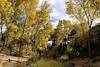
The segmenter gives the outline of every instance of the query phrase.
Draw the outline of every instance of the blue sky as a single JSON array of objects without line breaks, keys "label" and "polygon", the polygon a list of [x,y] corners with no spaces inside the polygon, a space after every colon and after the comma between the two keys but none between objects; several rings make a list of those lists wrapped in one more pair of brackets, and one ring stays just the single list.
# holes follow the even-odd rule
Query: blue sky
[{"label": "blue sky", "polygon": [[66,16],[66,6],[65,8],[66,5],[65,4],[66,0],[40,0],[39,6],[37,7],[41,7],[41,6],[45,1],[49,1],[47,2],[49,3],[51,8],[52,8],[52,13],[49,15],[51,16],[50,20],[51,22],[54,26],[55,28],[56,26],[57,25],[59,20],[66,19],[70,18],[68,16],[67,14]]}]

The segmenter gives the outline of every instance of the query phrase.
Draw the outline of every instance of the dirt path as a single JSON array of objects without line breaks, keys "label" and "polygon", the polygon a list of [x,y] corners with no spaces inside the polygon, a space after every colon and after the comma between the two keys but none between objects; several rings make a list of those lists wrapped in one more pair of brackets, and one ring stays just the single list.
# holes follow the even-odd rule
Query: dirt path
[{"label": "dirt path", "polygon": [[0,54],[0,60],[5,61],[10,61],[23,62],[28,61],[29,57],[24,58],[26,57],[17,57],[8,55],[2,54]]}]

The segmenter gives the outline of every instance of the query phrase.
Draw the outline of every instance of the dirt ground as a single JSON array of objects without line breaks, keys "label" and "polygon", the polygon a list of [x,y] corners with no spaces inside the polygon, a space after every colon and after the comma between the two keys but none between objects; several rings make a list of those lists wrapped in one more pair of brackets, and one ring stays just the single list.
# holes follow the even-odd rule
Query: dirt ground
[{"label": "dirt ground", "polygon": [[[65,63],[66,64],[65,67],[100,67],[100,56],[95,58],[74,58],[74,59],[70,59],[70,60],[65,61]],[[16,57],[13,57],[14,56],[0,55],[0,67],[16,67],[16,65],[19,60],[19,58]],[[20,62],[23,62],[29,60],[27,58],[22,58],[20,59]],[[10,59],[11,61],[7,60]],[[16,61],[16,60],[18,60]],[[16,59],[17,58],[17,59]],[[53,60],[53,59],[52,60]],[[67,63],[68,63],[68,64]],[[24,67],[25,67],[25,66]]]},{"label": "dirt ground", "polygon": [[69,60],[69,63],[74,64],[74,67],[100,67],[100,57],[96,57],[98,58],[91,58],[93,59],[87,58],[83,58],[85,59],[79,58]]}]

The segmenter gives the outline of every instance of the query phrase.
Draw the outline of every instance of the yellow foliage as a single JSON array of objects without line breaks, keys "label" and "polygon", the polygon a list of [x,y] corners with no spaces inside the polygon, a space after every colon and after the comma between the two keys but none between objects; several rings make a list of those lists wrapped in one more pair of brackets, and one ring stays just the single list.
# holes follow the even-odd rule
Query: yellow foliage
[{"label": "yellow foliage", "polygon": [[21,51],[20,51],[22,56],[24,56],[31,55],[32,51],[32,47],[29,43],[28,45],[24,45],[21,49]]}]

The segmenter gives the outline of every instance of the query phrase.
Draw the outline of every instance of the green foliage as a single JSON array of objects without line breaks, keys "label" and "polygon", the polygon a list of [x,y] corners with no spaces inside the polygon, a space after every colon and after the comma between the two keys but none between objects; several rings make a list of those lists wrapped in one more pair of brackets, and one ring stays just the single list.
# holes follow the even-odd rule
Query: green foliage
[{"label": "green foliage", "polygon": [[[1,42],[3,42],[2,48],[7,48],[10,52],[9,54],[13,55],[22,56],[26,56],[31,54],[32,53],[33,45],[35,45],[39,47],[39,49],[42,44],[43,49],[47,49],[47,43],[48,39],[50,36],[53,30],[53,28],[51,24],[49,24],[49,11],[47,2],[45,2],[45,3],[42,7],[40,11],[37,11],[36,8],[39,2],[39,0],[33,0],[35,1],[27,0],[0,0],[0,24],[2,25],[6,25],[7,29],[7,30],[4,34],[1,32],[2,37],[1,38]],[[37,43],[32,42],[34,37],[37,42]],[[25,21],[21,22],[19,21],[23,20]],[[40,36],[42,38],[39,38]],[[21,18],[22,16],[22,20]],[[37,37],[38,35],[39,37]],[[44,29],[41,29],[42,28]]]},{"label": "green foliage", "polygon": [[26,67],[26,63],[24,62],[20,63],[19,61],[16,66],[19,67]]},{"label": "green foliage", "polygon": [[67,3],[67,13],[69,14],[73,14],[74,9],[74,5],[72,1],[73,0],[69,0],[69,3]]},{"label": "green foliage", "polygon": [[93,34],[92,32],[91,42],[96,45],[99,45],[100,43],[99,44],[100,38],[100,33],[99,28],[100,30],[100,26],[99,22],[96,26],[92,27],[92,30]]},{"label": "green foliage", "polygon": [[59,58],[62,60],[68,60],[69,58],[69,56],[68,55],[64,55]]},{"label": "green foliage", "polygon": [[11,0],[0,0],[0,24],[2,25],[6,25],[7,29],[7,30],[4,34],[1,32],[2,37],[1,38],[1,42],[3,42],[2,48],[7,48],[10,52],[9,54],[13,55],[22,56],[26,56],[31,54],[32,52],[33,47],[35,47],[35,49],[38,49],[44,52],[47,51],[48,40],[53,31],[53,27],[49,22],[50,17],[49,14],[50,13],[49,6],[46,1],[41,8],[42,9],[37,11],[36,9],[39,2],[39,0]]},{"label": "green foliage", "polygon": [[[49,39],[51,34],[52,34],[53,29],[51,25],[52,24],[45,24],[47,25],[43,27],[45,28],[39,30],[38,34],[37,35],[37,45],[38,43],[37,47],[39,50],[44,52],[48,50],[47,48],[48,44],[48,39]],[[38,37],[39,37],[39,38],[38,39]]]},{"label": "green foliage", "polygon": [[34,64],[33,67],[64,67],[64,65],[60,63],[53,60],[47,60],[41,59],[41,60]]},{"label": "green foliage", "polygon": [[47,53],[47,57],[51,57],[56,58],[59,56],[59,52],[58,52],[57,48],[56,48],[49,50]]},{"label": "green foliage", "polygon": [[54,34],[56,39],[56,46],[59,47],[61,43],[62,43],[64,38],[68,38],[68,34],[69,35],[73,28],[73,26],[70,21],[66,20],[68,21],[64,20],[61,20],[63,21],[60,21],[57,27],[57,29],[56,29]]},{"label": "green foliage", "polygon": [[32,33],[33,37],[33,41],[34,39],[35,43],[33,43],[35,48],[37,47],[37,51],[38,50],[44,53],[45,51],[46,53],[48,49],[47,48],[48,44],[48,40],[50,37],[50,36],[53,32],[53,26],[50,24],[49,19],[50,17],[49,12],[49,8],[48,10],[49,6],[47,3],[46,1],[43,6],[42,6],[40,11],[38,11],[36,15],[37,15],[36,20],[37,23],[36,24],[34,27],[38,29],[36,31],[35,32],[33,28],[33,35]]},{"label": "green foliage", "polygon": [[66,56],[70,57],[70,55],[77,55],[76,50],[77,52],[75,45],[75,38],[71,38],[71,36],[70,36],[67,42],[67,45],[65,50],[64,53]]},{"label": "green foliage", "polygon": [[30,56],[32,53],[32,46],[28,44],[29,45],[26,45],[22,46],[21,51],[20,52],[22,56]]},{"label": "green foliage", "polygon": [[96,0],[69,0],[67,3],[67,7],[66,5],[67,9],[67,14],[72,15],[70,16],[74,16],[75,19],[79,21],[77,22],[84,23],[82,22],[86,21],[90,27],[95,19],[100,17],[99,13],[100,9],[99,10],[100,5],[97,4],[100,3],[100,1]]},{"label": "green foliage", "polygon": [[[92,45],[91,47],[95,45],[96,45],[96,48],[100,43],[99,44],[100,38],[100,33],[99,28],[100,30],[100,24],[96,25],[97,26],[92,27],[92,24],[94,20],[100,17],[100,0],[69,0],[67,3],[67,14],[68,14],[77,20],[77,22],[81,22],[78,24],[74,24],[74,25],[68,20],[63,20],[59,21],[59,22],[55,31],[54,31],[53,27],[50,23],[50,11],[51,11],[47,2],[44,3],[40,10],[36,10],[36,8],[39,2],[39,0],[0,0],[0,23],[1,27],[0,29],[1,31],[4,24],[7,28],[7,31],[3,33],[2,30],[0,33],[0,51],[1,51],[8,54],[19,56],[31,56],[33,51],[34,51],[35,54],[36,49],[40,54],[47,54],[47,57],[56,57],[60,56],[61,59],[69,59],[70,54],[71,55],[75,55],[78,51],[79,52],[76,46],[80,46],[79,48],[83,49],[88,47],[88,45]],[[41,60],[34,65],[38,67],[40,67],[37,65],[43,65],[43,67],[48,67],[47,66],[51,67],[50,65],[54,65],[52,67],[56,67],[56,65],[59,67],[58,63],[54,62],[55,61],[46,62],[46,60]],[[53,33],[54,37],[55,37],[55,44],[53,45],[51,50],[48,49],[48,41]],[[33,56],[35,59],[31,59],[34,61],[37,61],[37,57],[36,58],[34,54]],[[61,52],[62,50],[64,54],[62,55],[58,53],[60,53],[60,49],[62,49]],[[72,31],[75,30],[75,32],[73,35]],[[47,63],[47,65],[45,66],[44,64]],[[64,42],[64,46],[63,44]]]}]

